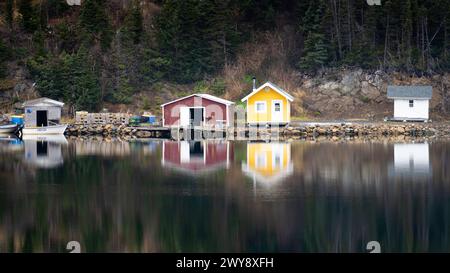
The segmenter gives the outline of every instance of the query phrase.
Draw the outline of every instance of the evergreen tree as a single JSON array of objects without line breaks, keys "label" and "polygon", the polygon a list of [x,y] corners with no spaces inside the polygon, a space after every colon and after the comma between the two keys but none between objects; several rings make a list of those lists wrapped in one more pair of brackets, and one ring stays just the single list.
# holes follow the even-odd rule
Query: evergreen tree
[{"label": "evergreen tree", "polygon": [[133,45],[129,48],[124,48],[118,38],[117,41],[113,44],[111,52],[111,61],[109,65],[111,66],[108,70],[110,74],[108,80],[109,85],[108,88],[108,100],[114,103],[130,103],[132,96],[134,93],[134,89],[131,82],[131,78],[135,79],[137,76],[134,68],[139,64],[135,62],[140,60],[134,59],[135,55],[139,54],[138,48],[134,47]]},{"label": "evergreen tree", "polygon": [[161,55],[159,51],[149,47],[142,49],[142,61],[139,66],[139,72],[141,76],[140,82],[144,84],[150,85],[166,77],[171,65],[170,60]]},{"label": "evergreen tree", "polygon": [[124,38],[133,41],[134,44],[139,44],[142,38],[143,32],[144,34],[143,24],[143,20],[142,16],[141,11],[137,2],[134,2],[131,7],[125,19],[123,30],[123,34]]},{"label": "evergreen tree", "polygon": [[445,13],[444,18],[445,22],[444,23],[443,40],[442,38],[443,43],[442,50],[441,49],[442,55],[441,55],[443,66],[447,72],[448,71],[450,70],[450,2],[446,1],[443,7],[447,12]]},{"label": "evergreen tree", "polygon": [[31,0],[20,0],[19,7],[19,13],[21,14],[22,18],[21,23],[24,30],[30,33],[32,33],[37,29],[39,24],[37,16],[33,6]]},{"label": "evergreen tree", "polygon": [[[10,32],[5,34],[0,53],[6,44],[17,49],[7,54],[26,59],[25,48],[34,54],[33,62],[38,69],[31,74],[39,80],[39,91],[48,96],[66,98],[74,105],[92,107],[85,98],[101,96],[99,81],[110,101],[127,103],[136,90],[145,87],[163,79],[180,83],[192,83],[212,77],[225,66],[232,63],[240,44],[254,36],[261,37],[266,30],[280,34],[288,33],[290,26],[299,26],[298,43],[286,43],[294,66],[310,71],[323,67],[347,65],[369,69],[399,70],[417,73],[450,71],[450,0],[385,0],[382,6],[368,6],[366,1],[344,0],[201,0],[162,0],[153,2],[161,6],[160,12],[148,30],[144,29],[142,9],[138,0],[133,0],[124,17],[122,6],[106,0],[84,0],[80,8],[69,7],[64,0],[4,0],[5,22],[10,28],[14,27],[13,8],[17,7],[20,26],[24,32],[33,33],[32,46],[13,44],[23,40],[20,33]],[[82,96],[70,88],[80,85],[85,91]],[[0,60],[4,76],[5,59],[0,55]],[[117,35],[113,33],[112,21],[119,31]],[[86,71],[86,77],[78,76],[79,71]],[[100,45],[104,51],[99,53],[95,48]],[[79,51],[80,46],[85,47],[85,53]],[[96,52],[96,56],[90,56],[88,52]],[[57,19],[48,24],[46,19]],[[78,62],[87,57],[86,63]],[[80,68],[75,68],[75,63],[80,64]],[[13,35],[21,39],[12,39]],[[88,57],[96,58],[92,62]]]},{"label": "evergreen tree", "polygon": [[71,89],[71,92],[67,95],[68,101],[72,102],[76,110],[80,110],[84,109],[90,111],[98,110],[102,100],[102,96],[100,86],[98,68],[89,60],[90,58],[86,49],[81,47],[76,54],[72,55],[71,66],[71,72],[75,75],[74,84]]},{"label": "evergreen tree", "polygon": [[206,64],[200,60],[208,53],[200,49],[206,45],[202,42],[200,33],[201,29],[197,28],[199,20],[198,10],[196,8],[196,1],[190,0],[183,1],[167,0],[163,4],[160,14],[157,19],[157,34],[158,44],[162,53],[172,64],[169,75],[169,80],[184,82],[194,81],[201,77],[201,71],[205,70],[204,65]]},{"label": "evergreen tree", "polygon": [[56,56],[51,55],[43,56],[39,56],[30,60],[28,66],[33,77],[36,81],[36,86],[40,95],[55,99],[63,100],[76,110],[83,110],[94,111],[98,109],[102,98],[101,94],[98,70],[90,60],[86,49],[82,47],[77,53],[69,54],[63,53]]},{"label": "evergreen tree", "polygon": [[241,1],[241,8],[244,11],[246,20],[250,21],[254,29],[272,29],[275,25],[275,20],[276,12],[275,10],[278,6],[278,1],[274,0],[250,0],[248,1]]},{"label": "evergreen tree", "polygon": [[412,49],[411,47],[413,27],[413,19],[411,0],[405,0],[403,5],[402,26],[402,41],[404,65],[407,71],[412,71]]},{"label": "evergreen tree", "polygon": [[102,48],[105,49],[109,48],[111,43],[113,34],[109,19],[106,13],[104,0],[86,0],[82,3],[79,19],[79,24],[82,30],[82,33],[85,41],[90,42],[95,41],[99,41]]},{"label": "evergreen tree", "polygon": [[1,38],[0,41],[0,78],[4,77],[7,73],[7,69],[5,63],[5,62],[11,58],[11,50],[5,44]]},{"label": "evergreen tree", "polygon": [[13,25],[13,20],[14,20],[13,16],[14,10],[14,0],[6,0],[5,9],[5,19],[10,29],[12,29]]},{"label": "evergreen tree", "polygon": [[66,21],[64,21],[55,26],[55,35],[56,35],[60,50],[62,51],[69,52],[73,52],[77,46],[78,44],[79,39],[78,34],[76,30],[76,26],[73,25]]},{"label": "evergreen tree", "polygon": [[49,97],[55,99],[62,99],[68,91],[68,85],[70,84],[71,78],[69,77],[70,73],[67,64],[66,59],[69,56],[65,54],[61,54],[60,56],[38,56],[29,60],[28,67],[32,76],[36,80],[37,86],[36,84],[37,89],[41,96]]},{"label": "evergreen tree", "polygon": [[207,39],[209,42],[212,52],[211,53],[212,62],[215,67],[222,67],[230,62],[237,51],[237,47],[240,42],[241,38],[239,31],[236,28],[234,24],[233,10],[236,10],[236,3],[232,0],[215,0],[211,2],[214,4],[211,8],[208,24],[211,26],[207,31]]},{"label": "evergreen tree", "polygon": [[377,18],[380,14],[381,9],[376,6],[369,6],[364,1],[354,3],[354,10],[360,14],[364,14],[364,17],[354,16],[356,22],[360,27],[356,29],[353,39],[352,50],[348,50],[343,56],[344,57],[339,64],[341,64],[359,67],[366,69],[376,67],[377,63],[377,54],[378,54],[376,45],[377,39],[376,30],[377,32]]},{"label": "evergreen tree", "polygon": [[115,81],[116,82],[113,91],[112,89],[113,101],[116,103],[123,103],[127,104],[132,102],[132,97],[134,94],[134,89],[130,82],[130,80],[128,77],[126,69],[126,65],[120,63],[117,67]]},{"label": "evergreen tree", "polygon": [[45,33],[41,30],[37,30],[33,35],[33,45],[36,57],[37,56],[44,56],[46,55],[45,40]]},{"label": "evergreen tree", "polygon": [[44,2],[42,2],[42,10],[45,11],[46,15],[50,18],[57,18],[62,16],[64,12],[68,11],[71,7],[68,5],[66,0],[44,0]]},{"label": "evergreen tree", "polygon": [[324,66],[328,58],[328,52],[327,48],[326,39],[323,28],[322,23],[322,18],[324,14],[325,8],[322,0],[318,0],[316,1],[310,2],[310,5],[305,15],[306,19],[303,21],[308,23],[304,25],[303,24],[302,29],[306,34],[306,38],[304,44],[303,57],[301,57],[299,64],[299,68],[307,70],[312,71]]},{"label": "evergreen tree", "polygon": [[232,52],[238,42],[237,36],[237,31],[233,23],[232,15],[229,12],[230,4],[234,1],[202,1],[188,0],[184,1],[168,0],[164,2],[160,15],[159,14],[157,22],[157,39],[159,48],[164,58],[170,62],[171,66],[169,73],[169,80],[173,80],[179,82],[194,82],[203,78],[204,76],[215,72],[232,56]]}]

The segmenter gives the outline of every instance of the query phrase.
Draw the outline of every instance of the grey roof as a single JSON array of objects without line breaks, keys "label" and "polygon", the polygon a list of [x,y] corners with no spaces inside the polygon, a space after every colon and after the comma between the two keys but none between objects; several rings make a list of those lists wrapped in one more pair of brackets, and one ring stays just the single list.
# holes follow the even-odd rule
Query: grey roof
[{"label": "grey roof", "polygon": [[39,105],[39,106],[44,105],[51,105],[61,107],[65,106],[64,105],[64,103],[44,97],[36,99],[27,101],[25,101],[22,105],[22,107],[29,107]]},{"label": "grey roof", "polygon": [[388,86],[387,93],[387,97],[391,99],[394,98],[408,98],[427,99],[431,99],[432,95],[432,86]]}]

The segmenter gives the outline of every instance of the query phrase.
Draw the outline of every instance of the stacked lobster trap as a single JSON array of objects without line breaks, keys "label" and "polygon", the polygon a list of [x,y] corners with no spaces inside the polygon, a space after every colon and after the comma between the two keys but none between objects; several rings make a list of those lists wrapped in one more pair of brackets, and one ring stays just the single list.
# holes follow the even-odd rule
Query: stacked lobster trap
[{"label": "stacked lobster trap", "polygon": [[89,113],[85,111],[78,111],[75,118],[77,124],[90,125],[104,125],[109,124],[116,125],[129,124],[130,119],[133,115],[126,113]]}]

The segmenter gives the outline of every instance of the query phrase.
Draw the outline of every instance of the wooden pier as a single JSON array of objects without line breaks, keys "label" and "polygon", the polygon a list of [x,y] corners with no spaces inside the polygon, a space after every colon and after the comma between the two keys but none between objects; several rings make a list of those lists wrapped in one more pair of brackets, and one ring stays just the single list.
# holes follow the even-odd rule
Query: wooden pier
[{"label": "wooden pier", "polygon": [[94,125],[73,124],[68,127],[65,134],[69,136],[93,136],[97,135],[114,137],[115,136],[129,136],[143,139],[148,138],[182,140],[194,140],[217,139],[242,140],[252,140],[265,139],[269,138],[273,139],[279,136],[284,128],[276,127],[269,128],[261,127],[244,127],[240,128],[234,127],[226,128],[196,127],[176,127],[136,126],[117,126],[109,124],[105,125],[98,124]]},{"label": "wooden pier", "polygon": [[227,138],[227,131],[224,127],[223,129],[213,128],[198,127],[186,128],[181,127],[179,128],[170,128],[171,139],[178,140],[195,140],[208,139]]},{"label": "wooden pier", "polygon": [[166,127],[130,127],[135,135],[142,138],[151,138],[149,137],[158,138],[170,138],[171,136],[171,129]]},{"label": "wooden pier", "polygon": [[214,129],[202,127],[197,127],[195,128],[171,128],[170,133],[171,139],[176,140],[191,140],[214,139],[219,139],[240,140],[252,140],[275,139],[280,138],[283,128],[278,127],[266,128],[249,127],[239,128],[228,128]]}]

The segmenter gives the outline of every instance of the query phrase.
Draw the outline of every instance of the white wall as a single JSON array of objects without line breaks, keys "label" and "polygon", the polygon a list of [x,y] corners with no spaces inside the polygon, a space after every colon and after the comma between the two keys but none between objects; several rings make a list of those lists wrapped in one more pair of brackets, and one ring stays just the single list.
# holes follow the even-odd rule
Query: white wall
[{"label": "white wall", "polygon": [[430,173],[429,147],[429,143],[417,143],[415,144],[394,144],[394,160],[395,170],[398,172],[406,172],[411,174],[418,173]]},{"label": "white wall", "polygon": [[413,118],[428,119],[429,117],[429,100],[419,100],[415,99],[414,102],[414,107],[409,107],[409,101],[408,99],[402,100],[404,99],[395,99],[394,102],[394,118]]}]

